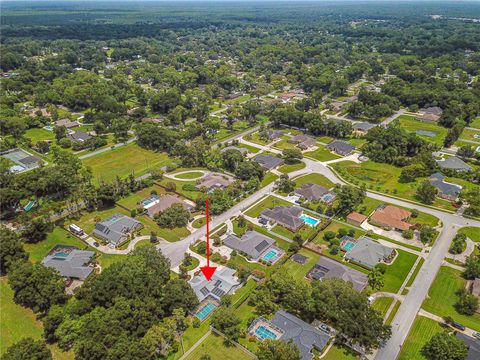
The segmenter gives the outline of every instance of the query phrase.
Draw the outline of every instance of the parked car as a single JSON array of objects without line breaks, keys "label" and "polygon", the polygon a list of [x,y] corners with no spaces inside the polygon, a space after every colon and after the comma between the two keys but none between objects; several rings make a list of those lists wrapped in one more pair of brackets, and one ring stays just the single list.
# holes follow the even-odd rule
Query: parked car
[{"label": "parked car", "polygon": [[95,247],[99,247],[99,243],[98,242],[94,242],[93,244]]},{"label": "parked car", "polygon": [[453,327],[462,331],[463,331],[467,328],[465,326],[457,322],[453,321],[451,324]]},{"label": "parked car", "polygon": [[473,338],[474,337],[480,340],[480,333],[478,332],[474,332],[473,334]]}]

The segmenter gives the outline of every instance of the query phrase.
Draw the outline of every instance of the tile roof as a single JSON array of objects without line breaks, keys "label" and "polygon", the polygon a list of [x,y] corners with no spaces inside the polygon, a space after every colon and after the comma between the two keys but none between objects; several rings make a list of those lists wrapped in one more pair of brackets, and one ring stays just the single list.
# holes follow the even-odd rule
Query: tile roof
[{"label": "tile roof", "polygon": [[368,218],[364,215],[360,213],[356,212],[352,212],[347,216],[347,220],[353,220],[353,221],[361,223],[367,219]]},{"label": "tile roof", "polygon": [[403,230],[409,229],[413,225],[404,220],[411,216],[411,212],[391,205],[387,205],[385,206],[381,206],[375,210],[373,214],[370,219],[374,222],[378,224],[392,227],[396,229]]},{"label": "tile roof", "polygon": [[350,250],[346,252],[345,259],[353,261],[369,268],[372,268],[380,262],[390,257],[394,252],[392,248],[385,246],[366,236],[361,236],[357,241],[356,245]]},{"label": "tile roof", "polygon": [[296,344],[300,351],[302,360],[309,360],[313,358],[312,348],[317,348],[320,352],[324,349],[330,339],[330,336],[293,315],[288,313],[283,310],[278,310],[270,322],[282,330],[284,333],[280,340],[287,342],[291,340]]},{"label": "tile roof", "polygon": [[228,235],[223,241],[225,245],[233,249],[244,253],[248,255],[252,260],[257,260],[263,252],[267,250],[269,247],[275,243],[275,240],[256,231],[248,231],[240,238],[234,235]]}]

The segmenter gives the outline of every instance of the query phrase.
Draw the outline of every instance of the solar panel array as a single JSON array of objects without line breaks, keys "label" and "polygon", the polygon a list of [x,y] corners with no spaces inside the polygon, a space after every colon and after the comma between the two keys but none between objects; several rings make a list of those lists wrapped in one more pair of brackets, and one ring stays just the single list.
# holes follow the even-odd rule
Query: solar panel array
[{"label": "solar panel array", "polygon": [[255,245],[255,250],[259,252],[261,252],[267,245],[268,247],[268,242],[266,240],[262,240],[256,247]]}]

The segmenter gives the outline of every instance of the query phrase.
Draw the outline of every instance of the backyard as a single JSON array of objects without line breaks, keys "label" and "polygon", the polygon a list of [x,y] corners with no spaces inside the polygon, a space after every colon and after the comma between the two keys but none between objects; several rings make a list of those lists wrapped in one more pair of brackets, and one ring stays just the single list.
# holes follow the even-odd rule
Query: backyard
[{"label": "backyard", "polygon": [[463,315],[457,312],[454,306],[458,299],[456,292],[465,286],[466,280],[463,279],[460,271],[448,267],[442,266],[429,290],[429,296],[423,303],[422,308],[427,311],[439,316],[449,316],[455,321],[459,322],[465,326],[475,330],[476,331],[480,331],[480,314],[476,313],[472,316]]},{"label": "backyard", "polygon": [[297,253],[308,258],[305,264],[301,264],[292,260],[291,257],[283,266],[283,268],[286,268],[289,275],[293,276],[297,280],[304,279],[306,275],[315,264],[318,260],[320,258],[320,254],[316,253],[304,248],[303,248]]},{"label": "backyard", "polygon": [[102,181],[111,181],[117,177],[124,178],[131,174],[137,177],[142,175],[152,170],[158,170],[164,166],[168,165],[171,161],[167,154],[155,152],[141,148],[134,143],[131,143],[113,150],[107,151],[83,160],[84,164],[92,169],[93,180],[97,185]]},{"label": "backyard", "polygon": [[434,143],[438,145],[443,145],[443,142],[448,130],[445,128],[433,123],[416,120],[414,116],[405,115],[401,115],[394,121],[397,123],[405,130],[410,133],[414,133],[418,136],[423,139]]},{"label": "backyard", "polygon": [[201,360],[203,355],[209,355],[209,359],[214,360],[242,360],[253,359],[253,357],[249,355],[243,350],[239,348],[234,345],[226,346],[225,343],[224,338],[213,333],[211,333],[191,354],[184,359],[187,360]]}]

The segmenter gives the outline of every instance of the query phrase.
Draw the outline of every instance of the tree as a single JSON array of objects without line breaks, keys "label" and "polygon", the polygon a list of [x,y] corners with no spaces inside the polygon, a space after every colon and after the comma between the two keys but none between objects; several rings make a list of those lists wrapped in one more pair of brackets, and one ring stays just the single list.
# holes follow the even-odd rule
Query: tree
[{"label": "tree", "polygon": [[295,182],[289,179],[289,178],[288,174],[282,174],[279,179],[280,180],[277,180],[275,185],[276,185],[279,191],[283,193],[288,193],[286,194],[293,192],[295,189]]},{"label": "tree", "polygon": [[299,350],[295,343],[291,340],[287,342],[280,340],[273,340],[267,339],[267,340],[260,342],[256,354],[259,360],[299,360],[302,358]]},{"label": "tree", "polygon": [[373,290],[380,290],[384,285],[384,275],[381,271],[381,270],[376,267],[372,269],[368,275],[368,282],[370,286]]},{"label": "tree", "polygon": [[198,300],[195,294],[192,290],[190,286],[186,281],[178,279],[173,279],[167,283],[164,290],[165,298],[163,302],[163,306],[166,314],[173,314],[175,309],[181,309],[184,313],[198,305]]},{"label": "tree", "polygon": [[468,354],[468,348],[463,341],[445,332],[441,332],[434,335],[425,345],[422,349],[422,355],[429,360],[462,360],[466,358]]},{"label": "tree", "polygon": [[416,194],[416,195],[422,203],[427,204],[432,204],[434,200],[437,193],[437,192],[436,188],[427,180],[423,182],[417,187]]},{"label": "tree", "polygon": [[161,227],[169,228],[171,229],[177,227],[183,227],[187,225],[189,221],[190,217],[190,212],[185,209],[182,204],[176,203],[165,210],[161,212],[155,217],[157,224]]},{"label": "tree", "polygon": [[297,163],[301,161],[303,157],[302,151],[296,148],[292,148],[294,149],[287,149],[283,150],[282,154],[286,164],[293,164]]},{"label": "tree", "polygon": [[351,212],[356,208],[362,203],[365,196],[365,192],[363,189],[347,185],[337,186],[335,191],[337,195],[337,209],[341,214],[345,215]]},{"label": "tree", "polygon": [[14,263],[18,261],[24,261],[28,259],[28,255],[25,251],[22,243],[17,234],[4,226],[0,226],[0,274],[5,275],[11,268]]},{"label": "tree", "polygon": [[66,302],[65,287],[65,283],[63,278],[59,275],[57,271],[51,268],[47,268],[40,264],[32,264],[28,262],[23,262],[10,271],[9,276],[9,282],[11,287],[14,292],[14,302],[30,308],[35,312],[42,313],[46,313],[53,304],[60,304]]},{"label": "tree", "polygon": [[211,322],[212,326],[224,334],[228,340],[232,340],[236,341],[240,334],[240,330],[239,326],[241,322],[239,318],[231,308],[225,307],[221,307],[213,314]]},{"label": "tree", "polygon": [[52,356],[50,350],[47,348],[45,343],[41,340],[36,341],[29,337],[23,339],[12,345],[8,348],[1,358],[3,360],[23,360],[27,359],[36,360],[51,360]]},{"label": "tree", "polygon": [[435,229],[432,227],[428,225],[422,225],[420,228],[420,232],[419,236],[422,243],[426,244],[429,243],[434,240],[436,233],[437,233]]},{"label": "tree", "polygon": [[47,233],[53,231],[53,225],[45,218],[34,218],[25,224],[22,230],[22,237],[25,238],[26,242],[31,243],[36,243],[43,240],[47,237]]},{"label": "tree", "polygon": [[464,277],[471,280],[480,277],[480,256],[478,255],[472,254],[466,258],[465,266]]},{"label": "tree", "polygon": [[414,233],[415,232],[411,229],[407,229],[402,232],[402,237],[404,237],[406,239],[413,239]]},{"label": "tree", "polygon": [[466,235],[462,234],[457,234],[454,238],[450,246],[449,251],[452,254],[458,254],[462,253],[465,249],[466,243]]},{"label": "tree", "polygon": [[474,315],[478,308],[479,302],[478,298],[472,294],[470,294],[464,287],[457,292],[457,294],[459,297],[458,301],[455,304],[455,309],[461,314],[465,315],[470,316]]}]

